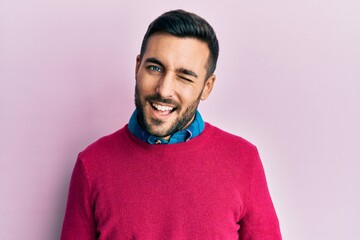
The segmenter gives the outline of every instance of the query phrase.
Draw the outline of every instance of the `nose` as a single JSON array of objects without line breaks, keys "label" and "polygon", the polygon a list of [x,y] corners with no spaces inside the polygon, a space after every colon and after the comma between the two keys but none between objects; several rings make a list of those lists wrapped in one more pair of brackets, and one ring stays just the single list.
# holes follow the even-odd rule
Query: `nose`
[{"label": "nose", "polygon": [[175,77],[173,73],[169,71],[169,72],[166,73],[162,75],[158,82],[156,89],[156,91],[161,97],[166,99],[171,98],[173,97],[175,89]]}]

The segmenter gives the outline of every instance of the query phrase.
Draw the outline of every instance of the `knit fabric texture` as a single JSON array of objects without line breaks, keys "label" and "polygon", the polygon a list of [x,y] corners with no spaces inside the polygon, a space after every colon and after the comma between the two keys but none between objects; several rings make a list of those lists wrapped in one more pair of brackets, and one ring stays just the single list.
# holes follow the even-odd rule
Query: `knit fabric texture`
[{"label": "knit fabric texture", "polygon": [[168,145],[151,145],[140,140],[130,133],[127,126],[108,136],[101,138],[80,153],[72,175],[61,238],[63,240],[91,240],[95,239],[108,240],[124,239],[155,240],[201,239],[252,240],[280,240],[281,236],[277,217],[269,193],[262,165],[256,147],[244,139],[227,133],[207,123],[204,130],[198,137],[187,142]]}]

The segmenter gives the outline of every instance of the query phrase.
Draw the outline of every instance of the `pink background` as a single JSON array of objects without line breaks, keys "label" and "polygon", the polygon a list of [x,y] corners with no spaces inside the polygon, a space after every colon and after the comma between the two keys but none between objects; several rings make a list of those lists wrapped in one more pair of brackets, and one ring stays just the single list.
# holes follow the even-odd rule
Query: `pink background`
[{"label": "pink background", "polygon": [[359,227],[360,203],[359,145],[360,127],[360,3],[354,0],[250,1],[205,1],[183,0],[179,4],[165,0],[124,2],[112,0],[99,1],[71,0],[34,0],[22,1],[0,0],[0,240],[15,239],[46,240],[59,238],[65,206],[70,175],[78,152],[96,139],[121,127],[127,122],[133,109],[134,72],[135,56],[139,52],[141,40],[150,21],[165,11],[178,8],[185,8],[206,18],[216,28],[221,48],[215,89],[209,99],[201,105],[200,110],[206,120],[226,130],[246,138],[258,146],[266,171],[269,185],[281,224],[284,239],[297,240],[311,240],[360,239]]}]

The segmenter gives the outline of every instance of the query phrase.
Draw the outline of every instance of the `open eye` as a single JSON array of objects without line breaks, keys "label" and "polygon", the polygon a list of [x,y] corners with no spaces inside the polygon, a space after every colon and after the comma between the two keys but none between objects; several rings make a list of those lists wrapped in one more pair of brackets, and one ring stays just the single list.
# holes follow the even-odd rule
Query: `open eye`
[{"label": "open eye", "polygon": [[151,65],[147,67],[149,70],[157,72],[162,72],[162,69],[160,67],[153,65]]}]

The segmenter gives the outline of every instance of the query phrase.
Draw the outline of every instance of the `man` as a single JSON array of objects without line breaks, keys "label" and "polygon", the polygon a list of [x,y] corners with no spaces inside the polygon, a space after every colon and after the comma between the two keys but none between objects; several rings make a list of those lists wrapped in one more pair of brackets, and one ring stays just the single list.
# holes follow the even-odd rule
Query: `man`
[{"label": "man", "polygon": [[72,176],[62,234],[62,240],[75,239],[224,239],[281,239],[278,221],[268,190],[263,169],[256,147],[242,138],[232,135],[204,122],[197,108],[200,101],[208,97],[214,85],[216,64],[219,50],[218,43],[214,30],[205,20],[194,14],[181,10],[166,12],[151,23],[143,40],[140,53],[136,59],[135,80],[136,78],[135,99],[136,109],[127,125],[118,131],[97,141],[80,153]]}]

